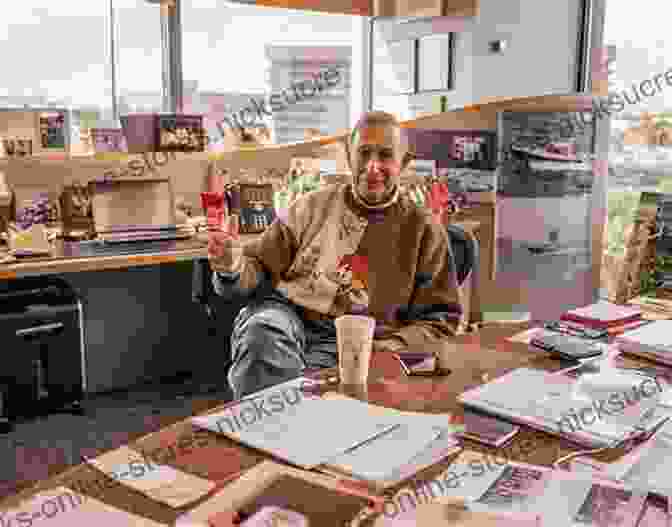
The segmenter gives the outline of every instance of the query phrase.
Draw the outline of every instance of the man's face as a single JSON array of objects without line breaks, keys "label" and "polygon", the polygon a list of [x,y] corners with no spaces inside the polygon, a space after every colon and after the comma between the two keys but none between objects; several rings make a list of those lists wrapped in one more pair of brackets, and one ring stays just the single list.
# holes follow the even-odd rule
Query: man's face
[{"label": "man's face", "polygon": [[352,145],[351,158],[354,182],[358,190],[358,194],[371,204],[383,202],[393,193],[395,187],[399,184],[400,174],[403,168],[402,163],[405,151],[401,141],[401,132],[398,127],[391,125],[375,125],[361,128],[355,137]]}]

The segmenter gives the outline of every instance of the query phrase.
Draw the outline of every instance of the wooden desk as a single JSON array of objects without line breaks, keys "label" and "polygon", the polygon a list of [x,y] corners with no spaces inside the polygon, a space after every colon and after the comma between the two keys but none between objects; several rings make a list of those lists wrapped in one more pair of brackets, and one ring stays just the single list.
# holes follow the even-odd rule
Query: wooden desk
[{"label": "wooden desk", "polygon": [[[195,238],[177,241],[175,250],[152,253],[126,254],[113,254],[88,257],[69,257],[64,255],[64,243],[60,241],[56,244],[54,253],[48,257],[25,258],[20,261],[9,264],[0,264],[0,280],[16,279],[24,277],[90,271],[97,271],[128,268],[138,266],[156,265],[203,258],[207,258],[207,241]],[[242,235],[241,238],[246,242],[256,239],[258,235]]]},{"label": "wooden desk", "polygon": [[[527,327],[522,325],[516,328],[488,327],[478,334],[459,337],[455,343],[448,341],[444,352],[451,360],[453,371],[449,376],[430,378],[410,378],[401,376],[398,364],[387,354],[379,355],[374,364],[366,398],[370,403],[407,410],[462,415],[462,410],[455,397],[466,389],[493,379],[514,368],[525,366],[556,371],[562,364],[529,351],[527,345],[507,342],[503,339]],[[268,460],[268,457],[217,435],[204,432],[207,443],[165,462],[183,470],[210,479],[222,478],[221,465],[225,461],[230,470],[251,468],[241,479],[225,485],[218,496],[231,507],[237,507],[282,473],[302,473],[308,478],[334,485],[334,480],[324,475],[301,471]],[[96,481],[107,481],[108,486],[100,491],[87,493],[115,507],[171,525],[185,510],[174,510],[128,489],[113,480],[105,480],[103,474],[83,465],[79,465],[0,502],[2,511],[15,506],[35,493],[63,485],[81,485]],[[575,450],[576,446],[544,433],[524,429],[503,452],[466,442],[468,448],[496,456],[499,461],[504,455],[514,460],[549,466],[560,456]],[[192,427],[189,421],[182,421],[132,443],[132,447],[138,451],[151,452],[162,447],[162,459],[171,447],[176,448],[192,434]],[[437,471],[445,469],[455,457],[451,457],[419,475],[425,480],[436,476]],[[601,460],[612,460],[623,453],[613,450],[600,457]]]}]

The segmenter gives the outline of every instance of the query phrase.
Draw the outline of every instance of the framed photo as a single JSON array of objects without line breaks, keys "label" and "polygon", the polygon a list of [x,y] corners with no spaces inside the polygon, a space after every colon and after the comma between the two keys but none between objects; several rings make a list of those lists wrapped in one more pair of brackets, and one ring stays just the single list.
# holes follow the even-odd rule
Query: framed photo
[{"label": "framed photo", "polygon": [[61,149],[65,148],[65,115],[61,112],[42,113],[39,118],[40,128],[41,148],[56,148]]},{"label": "framed photo", "polygon": [[592,233],[593,196],[595,137],[593,112],[585,112],[580,123],[573,112],[527,112],[505,111],[498,114],[499,140],[497,178],[498,227],[497,232],[497,277],[504,283],[524,282],[527,293],[526,308],[534,319],[554,320],[565,310],[592,303],[594,290],[593,275],[594,258],[591,241]]},{"label": "framed photo", "polygon": [[127,151],[125,137],[122,129],[106,128],[92,128],[90,132],[95,153],[119,152],[123,152]]},{"label": "framed photo", "polygon": [[500,172],[498,193],[514,197],[558,197],[571,195],[576,196],[591,193],[593,184],[593,167],[591,162],[594,157],[595,139],[594,114],[586,111],[581,126],[571,112],[514,112],[508,111],[499,113],[499,164]]},{"label": "framed photo", "polygon": [[202,115],[190,115],[171,114],[167,115],[158,115],[157,122],[157,130],[156,137],[157,141],[156,152],[201,152],[205,151],[207,134],[204,128]]}]

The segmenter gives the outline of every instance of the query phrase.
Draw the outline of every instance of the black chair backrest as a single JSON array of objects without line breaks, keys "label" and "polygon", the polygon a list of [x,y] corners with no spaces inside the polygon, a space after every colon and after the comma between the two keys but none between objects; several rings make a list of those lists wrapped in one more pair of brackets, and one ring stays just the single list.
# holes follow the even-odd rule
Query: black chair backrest
[{"label": "black chair backrest", "polygon": [[448,224],[446,228],[450,237],[451,243],[451,248],[457,276],[458,284],[462,285],[471,272],[476,272],[479,260],[479,248],[478,241],[472,236],[467,233],[460,225]]}]

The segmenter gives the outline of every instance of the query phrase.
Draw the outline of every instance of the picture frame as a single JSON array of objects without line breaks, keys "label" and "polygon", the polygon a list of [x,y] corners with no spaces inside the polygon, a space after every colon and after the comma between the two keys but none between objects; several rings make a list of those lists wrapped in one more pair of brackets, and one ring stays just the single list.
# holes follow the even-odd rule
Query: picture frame
[{"label": "picture frame", "polygon": [[204,127],[202,115],[160,114],[156,120],[156,152],[205,152],[207,141],[207,134]]},{"label": "picture frame", "polygon": [[108,128],[91,128],[90,133],[93,146],[96,153],[123,152],[127,152],[126,140],[122,129]]}]

